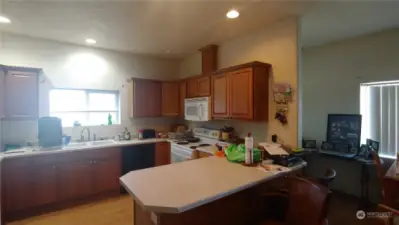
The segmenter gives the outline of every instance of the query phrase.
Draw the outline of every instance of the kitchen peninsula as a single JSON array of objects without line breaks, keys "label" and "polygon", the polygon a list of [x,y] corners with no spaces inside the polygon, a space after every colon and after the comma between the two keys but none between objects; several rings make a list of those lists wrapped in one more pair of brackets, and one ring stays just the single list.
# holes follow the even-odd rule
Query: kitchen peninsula
[{"label": "kitchen peninsula", "polygon": [[295,172],[306,166],[305,161],[291,168],[289,172],[281,172],[277,174],[272,172],[267,172],[255,167],[246,167],[239,164],[231,163],[224,158],[210,157],[155,168],[133,171],[121,177],[121,183],[134,199],[134,225],[184,225],[200,225],[248,224],[259,219],[262,215],[261,199],[258,197],[263,185],[290,172]]}]

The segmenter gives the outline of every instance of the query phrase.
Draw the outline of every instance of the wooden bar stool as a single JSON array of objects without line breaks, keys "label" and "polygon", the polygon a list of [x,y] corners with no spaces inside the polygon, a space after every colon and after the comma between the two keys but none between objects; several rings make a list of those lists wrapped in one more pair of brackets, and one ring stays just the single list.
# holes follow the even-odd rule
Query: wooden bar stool
[{"label": "wooden bar stool", "polygon": [[266,193],[262,196],[267,204],[269,198],[279,198],[288,200],[288,206],[285,214],[285,218],[281,221],[271,220],[266,219],[266,220],[260,222],[259,225],[281,225],[285,224],[294,225],[328,225],[327,215],[328,207],[331,193],[328,188],[310,181],[306,179],[298,177],[289,177],[289,190],[287,194],[279,193],[281,192],[273,193]]}]

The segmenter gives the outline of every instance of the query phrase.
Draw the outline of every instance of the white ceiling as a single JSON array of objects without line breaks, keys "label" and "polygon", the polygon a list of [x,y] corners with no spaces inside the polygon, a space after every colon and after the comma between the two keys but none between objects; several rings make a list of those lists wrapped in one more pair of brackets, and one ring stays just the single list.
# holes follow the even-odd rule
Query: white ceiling
[{"label": "white ceiling", "polygon": [[[80,0],[3,0],[2,11],[12,20],[12,24],[6,25],[0,25],[0,30],[30,36],[78,44],[84,44],[84,39],[90,37],[96,39],[98,47],[120,51],[177,57],[192,53],[202,46],[212,43],[220,43],[224,41],[265,27],[270,23],[291,16],[301,16],[302,22],[302,42],[304,46],[312,46],[348,37],[360,35],[387,28],[399,26],[399,2],[374,2],[354,1],[350,2],[306,1],[287,1],[247,0],[235,1],[221,0],[217,1],[203,0],[144,0],[140,1],[128,0],[121,1],[109,0],[84,1]],[[238,9],[242,15],[236,20],[229,20],[225,18],[225,13],[232,7]]]}]

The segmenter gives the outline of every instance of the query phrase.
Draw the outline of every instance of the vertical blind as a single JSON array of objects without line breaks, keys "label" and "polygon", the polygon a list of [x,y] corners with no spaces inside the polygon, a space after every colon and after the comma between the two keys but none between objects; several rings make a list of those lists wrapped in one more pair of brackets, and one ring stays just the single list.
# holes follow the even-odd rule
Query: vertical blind
[{"label": "vertical blind", "polygon": [[363,84],[361,86],[360,104],[362,117],[362,143],[366,143],[367,137],[380,142],[380,155],[385,156],[396,156],[396,152],[399,151],[399,81],[393,82],[386,82]]}]

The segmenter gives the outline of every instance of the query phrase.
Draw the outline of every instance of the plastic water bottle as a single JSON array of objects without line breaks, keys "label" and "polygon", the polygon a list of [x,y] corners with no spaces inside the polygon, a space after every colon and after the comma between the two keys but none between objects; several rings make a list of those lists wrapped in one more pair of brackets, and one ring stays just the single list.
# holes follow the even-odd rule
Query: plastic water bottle
[{"label": "plastic water bottle", "polygon": [[253,144],[254,146],[253,138],[251,134],[252,133],[248,133],[247,137],[245,137],[245,163],[248,164],[252,164],[253,162]]}]

